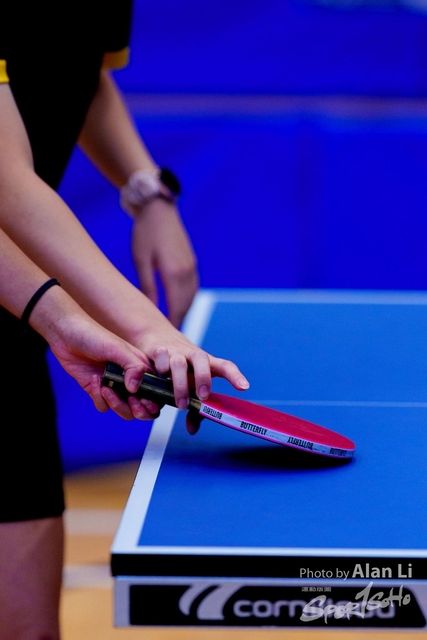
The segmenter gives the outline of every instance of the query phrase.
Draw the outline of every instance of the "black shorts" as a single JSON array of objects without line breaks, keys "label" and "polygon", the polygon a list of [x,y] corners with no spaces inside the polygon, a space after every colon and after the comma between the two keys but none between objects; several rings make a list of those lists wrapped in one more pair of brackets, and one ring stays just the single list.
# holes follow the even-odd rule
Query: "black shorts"
[{"label": "black shorts", "polygon": [[19,320],[0,307],[0,351],[1,355],[0,378],[0,391],[2,403],[0,435],[0,522],[12,522],[58,516],[64,512],[64,500],[62,478],[62,465],[57,431],[55,402],[46,359],[47,343],[33,330],[25,334]]}]

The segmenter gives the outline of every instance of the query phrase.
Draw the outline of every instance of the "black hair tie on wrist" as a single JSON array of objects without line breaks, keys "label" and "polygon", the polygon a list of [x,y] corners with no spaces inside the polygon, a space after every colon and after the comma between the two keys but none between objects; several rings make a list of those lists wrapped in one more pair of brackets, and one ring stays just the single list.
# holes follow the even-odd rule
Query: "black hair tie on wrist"
[{"label": "black hair tie on wrist", "polygon": [[51,278],[40,287],[33,295],[27,304],[22,315],[21,320],[23,326],[26,331],[29,326],[28,322],[31,313],[37,303],[44,293],[50,288],[56,285],[61,286],[57,279]]}]

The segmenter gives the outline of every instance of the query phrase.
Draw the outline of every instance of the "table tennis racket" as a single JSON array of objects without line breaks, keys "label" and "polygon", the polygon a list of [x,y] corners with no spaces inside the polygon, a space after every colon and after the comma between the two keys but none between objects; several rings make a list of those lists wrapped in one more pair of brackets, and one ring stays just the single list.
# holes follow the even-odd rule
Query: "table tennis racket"
[{"label": "table tennis racket", "polygon": [[[190,394],[189,407],[197,411],[203,417],[239,431],[282,445],[312,453],[339,459],[349,459],[354,455],[355,445],[350,439],[333,431],[300,418],[238,398],[212,392],[206,400],[200,401],[192,391]],[[138,391],[133,395],[150,399],[157,403],[176,406],[172,381],[147,372],[143,377]],[[108,363],[104,372],[101,384],[112,388],[120,398],[125,400],[131,395],[127,390],[124,383],[124,370],[116,364]]]}]

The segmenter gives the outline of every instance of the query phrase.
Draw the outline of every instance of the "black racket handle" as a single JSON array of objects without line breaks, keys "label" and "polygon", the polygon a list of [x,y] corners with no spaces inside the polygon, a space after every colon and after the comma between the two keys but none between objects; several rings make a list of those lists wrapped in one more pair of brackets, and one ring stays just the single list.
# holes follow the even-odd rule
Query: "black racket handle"
[{"label": "black racket handle", "polygon": [[[101,382],[102,385],[113,389],[121,399],[126,401],[130,395],[149,399],[161,405],[165,404],[176,407],[172,380],[160,377],[150,373],[145,373],[142,380],[139,388],[136,393],[132,394],[126,389],[124,382],[124,371],[119,365],[112,363],[107,363]],[[189,403],[190,407],[199,410],[201,405],[200,400],[195,396],[194,392],[190,392],[190,399]]]}]

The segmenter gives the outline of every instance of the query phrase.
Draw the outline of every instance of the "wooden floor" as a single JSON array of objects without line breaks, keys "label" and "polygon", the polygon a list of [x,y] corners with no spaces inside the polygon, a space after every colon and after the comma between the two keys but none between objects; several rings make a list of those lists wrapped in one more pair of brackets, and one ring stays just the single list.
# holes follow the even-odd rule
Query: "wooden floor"
[{"label": "wooden floor", "polygon": [[66,562],[62,603],[62,640],[170,640],[173,636],[173,640],[308,640],[330,638],[344,640],[401,640],[427,635],[419,632],[355,632],[349,633],[338,630],[240,630],[157,628],[114,629],[112,621],[112,581],[109,571],[109,549],[140,461],[103,467],[67,475],[66,482],[67,511],[66,516]]}]

